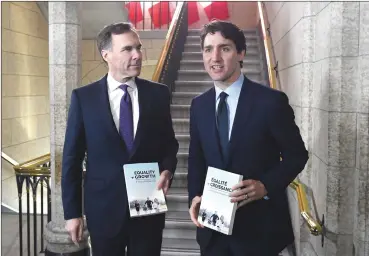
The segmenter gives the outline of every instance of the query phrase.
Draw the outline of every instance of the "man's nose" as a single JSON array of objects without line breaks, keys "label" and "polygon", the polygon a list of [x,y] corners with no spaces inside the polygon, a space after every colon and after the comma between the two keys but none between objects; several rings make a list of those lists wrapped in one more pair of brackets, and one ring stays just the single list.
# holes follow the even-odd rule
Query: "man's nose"
[{"label": "man's nose", "polygon": [[133,54],[132,58],[135,59],[140,59],[142,55],[140,50],[136,49],[134,49],[132,54]]},{"label": "man's nose", "polygon": [[214,51],[212,53],[212,59],[215,61],[217,61],[221,59],[220,51],[218,49],[214,49]]}]

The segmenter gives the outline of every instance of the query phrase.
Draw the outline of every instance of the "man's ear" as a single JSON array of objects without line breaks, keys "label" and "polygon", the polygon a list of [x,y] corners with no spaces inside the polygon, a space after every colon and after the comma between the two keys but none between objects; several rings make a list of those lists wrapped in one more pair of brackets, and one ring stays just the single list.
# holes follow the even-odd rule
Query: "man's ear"
[{"label": "man's ear", "polygon": [[238,54],[239,56],[239,61],[242,61],[244,59],[246,51],[244,50],[243,50]]},{"label": "man's ear", "polygon": [[101,53],[102,58],[106,61],[104,62],[108,62],[109,58],[109,51],[107,50],[102,50]]}]

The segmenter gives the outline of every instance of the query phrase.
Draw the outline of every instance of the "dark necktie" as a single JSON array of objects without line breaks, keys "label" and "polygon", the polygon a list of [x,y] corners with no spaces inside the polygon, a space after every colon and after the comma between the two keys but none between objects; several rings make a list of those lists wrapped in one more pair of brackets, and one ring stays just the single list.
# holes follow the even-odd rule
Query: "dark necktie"
[{"label": "dark necktie", "polygon": [[229,123],[228,112],[228,108],[226,100],[228,94],[224,92],[223,92],[221,93],[220,94],[220,98],[217,111],[217,124],[219,140],[221,148],[223,159],[226,163],[228,159],[228,151],[229,131]]},{"label": "dark necktie", "polygon": [[133,126],[133,119],[132,104],[130,96],[127,89],[128,85],[124,84],[119,86],[124,92],[124,94],[121,99],[120,106],[119,132],[120,135],[124,141],[126,145],[128,152],[130,153],[132,149],[134,137]]}]

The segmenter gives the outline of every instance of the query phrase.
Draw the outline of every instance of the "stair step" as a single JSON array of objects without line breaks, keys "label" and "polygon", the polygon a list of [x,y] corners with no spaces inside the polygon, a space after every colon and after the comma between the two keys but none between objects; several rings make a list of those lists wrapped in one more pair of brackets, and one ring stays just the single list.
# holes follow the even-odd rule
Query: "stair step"
[{"label": "stair step", "polygon": [[196,252],[184,251],[163,251],[162,249],[161,256],[201,256],[201,255],[200,251]]},{"label": "stair step", "polygon": [[173,211],[187,211],[189,210],[188,199],[188,193],[187,188],[181,188],[171,187],[168,192],[166,196],[166,200],[168,208],[168,212]]},{"label": "stair step", "polygon": [[173,129],[174,129],[175,134],[189,134],[189,118],[172,118]]},{"label": "stair step", "polygon": [[[162,247],[162,251],[161,255],[172,256],[181,256],[179,255],[188,256],[200,256],[200,249],[198,244],[195,239],[183,239],[167,238],[163,238]],[[169,253],[174,253],[172,254]]]},{"label": "stair step", "polygon": [[[188,184],[187,177],[188,175],[188,171],[186,167],[180,167],[176,169],[174,176],[172,181],[171,188],[179,188],[186,189]],[[167,216],[168,218],[168,215]]]},{"label": "stair step", "polygon": [[199,92],[173,92],[172,95],[172,104],[186,105],[190,105],[192,101],[192,99],[202,94]]},{"label": "stair step", "polygon": [[176,135],[176,138],[179,143],[179,150],[182,151],[188,151],[189,148],[190,136],[189,134],[180,134]]},{"label": "stair step", "polygon": [[166,219],[169,220],[173,220],[188,221],[192,222],[188,211],[171,211],[166,213]]},{"label": "stair step", "polygon": [[177,80],[176,82],[175,80],[175,88],[176,92],[195,92],[200,93],[200,94],[205,92],[214,86],[214,82],[210,80],[205,81],[201,80],[185,81],[181,80]]},{"label": "stair step", "polygon": [[[171,201],[185,202],[187,205],[188,201],[188,193],[187,188],[170,188],[166,197],[168,202]],[[186,210],[179,210],[182,211],[188,211],[188,206]],[[171,210],[174,211],[179,211],[177,210]]]},{"label": "stair step", "polygon": [[[165,226],[166,228],[171,229],[189,229],[191,230],[196,229],[196,225],[194,225],[194,224],[190,219],[186,220],[172,219],[166,219]],[[189,215],[189,212],[186,213]]]},{"label": "stair step", "polygon": [[191,220],[177,220],[179,219],[174,220],[166,219],[164,232],[163,233],[163,238],[172,238],[191,239],[195,239],[196,237],[196,225],[193,224]]},{"label": "stair step", "polygon": [[171,105],[171,112],[172,118],[189,118],[190,114],[190,105]]}]

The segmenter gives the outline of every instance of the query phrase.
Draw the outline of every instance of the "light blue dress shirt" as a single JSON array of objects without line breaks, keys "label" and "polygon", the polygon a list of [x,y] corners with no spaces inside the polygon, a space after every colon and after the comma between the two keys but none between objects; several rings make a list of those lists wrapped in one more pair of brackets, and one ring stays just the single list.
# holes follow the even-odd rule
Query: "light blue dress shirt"
[{"label": "light blue dress shirt", "polygon": [[[224,91],[224,92],[228,94],[228,96],[226,100],[228,107],[229,125],[228,123],[229,131],[229,141],[231,137],[232,128],[236,112],[238,102],[240,94],[244,79],[244,76],[241,72],[241,74],[237,80],[227,88]],[[216,112],[218,111],[217,110],[220,98],[219,96],[222,91],[223,93],[223,90],[216,85],[216,83],[215,82],[216,100]]]},{"label": "light blue dress shirt", "polygon": [[[241,73],[237,80],[224,90],[218,87],[216,83],[214,84],[215,86],[216,98],[216,112],[218,111],[217,110],[220,98],[219,96],[222,91],[223,93],[223,91],[228,94],[228,97],[226,98],[226,102],[228,106],[229,126],[228,124],[229,130],[229,140],[230,140],[234,121],[238,103],[239,98],[242,87],[244,80],[244,75]],[[266,195],[263,199],[267,200],[270,198]]]}]

